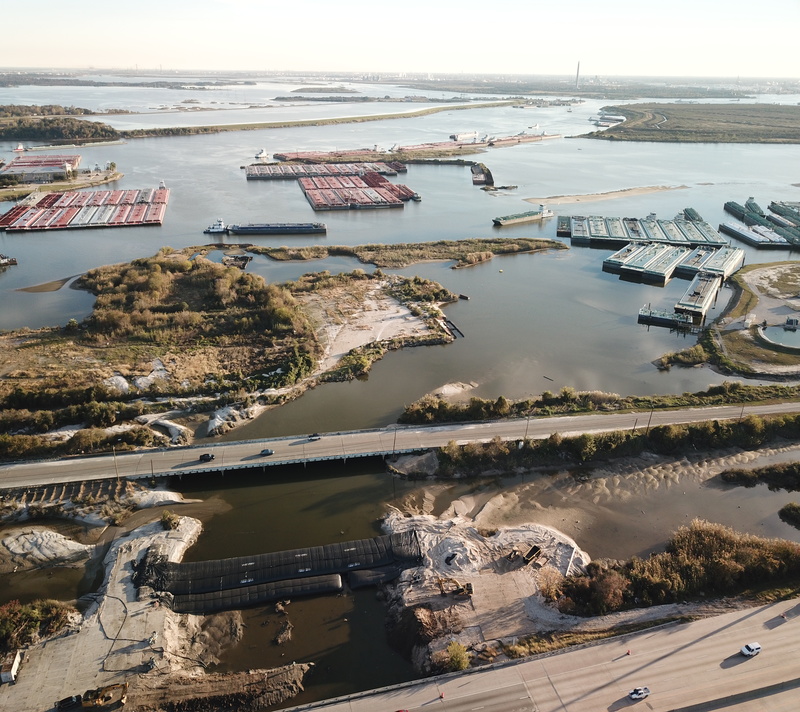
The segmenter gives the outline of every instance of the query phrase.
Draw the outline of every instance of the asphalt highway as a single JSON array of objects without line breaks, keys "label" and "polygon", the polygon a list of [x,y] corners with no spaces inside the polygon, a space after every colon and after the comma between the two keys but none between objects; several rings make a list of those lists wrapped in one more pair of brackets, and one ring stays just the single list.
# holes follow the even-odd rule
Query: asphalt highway
[{"label": "asphalt highway", "polygon": [[[609,712],[628,709],[652,712],[700,712],[723,709],[744,712],[796,712],[800,698],[800,636],[800,604],[796,600],[743,610],[689,623],[676,623],[575,650],[530,658],[523,661],[429,679],[403,686],[290,708],[297,711],[315,709],[330,712],[393,712],[401,709],[410,712]],[[764,650],[752,659],[738,653],[743,644],[758,641]],[[649,686],[652,695],[641,701],[628,700],[628,691],[639,686]]]},{"label": "asphalt highway", "polygon": [[[100,479],[156,477],[214,471],[220,471],[368,456],[383,456],[444,446],[451,440],[461,444],[473,441],[487,441],[497,436],[503,439],[543,439],[556,432],[566,436],[615,430],[651,428],[659,425],[742,418],[750,414],[765,415],[800,411],[800,402],[754,406],[725,406],[667,411],[653,411],[506,420],[489,422],[424,426],[391,426],[381,429],[326,433],[315,441],[304,435],[269,439],[129,452],[115,452],[110,455],[68,458],[31,462],[7,463],[0,465],[0,490]],[[202,462],[199,458],[202,453],[214,454],[214,461]],[[275,451],[273,455],[263,456],[259,453],[267,447]]]}]

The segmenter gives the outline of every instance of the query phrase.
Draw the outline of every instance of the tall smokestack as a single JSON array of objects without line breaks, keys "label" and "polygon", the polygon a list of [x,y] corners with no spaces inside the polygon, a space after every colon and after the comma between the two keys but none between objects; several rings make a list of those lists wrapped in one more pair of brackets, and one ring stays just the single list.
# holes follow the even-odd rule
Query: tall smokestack
[{"label": "tall smokestack", "polygon": [[580,67],[580,61],[578,61],[576,74],[575,87],[577,89],[579,89]]}]

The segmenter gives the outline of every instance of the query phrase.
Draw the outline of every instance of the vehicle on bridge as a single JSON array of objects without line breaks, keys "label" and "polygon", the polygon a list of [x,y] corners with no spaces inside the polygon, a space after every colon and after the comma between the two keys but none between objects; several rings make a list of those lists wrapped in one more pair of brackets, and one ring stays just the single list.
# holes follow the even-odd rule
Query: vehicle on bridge
[{"label": "vehicle on bridge", "polygon": [[265,448],[260,451],[260,455],[265,456],[270,456],[274,454],[274,450],[269,448]]},{"label": "vehicle on bridge", "polygon": [[644,699],[650,695],[650,689],[647,687],[637,687],[632,690],[628,693],[628,697],[633,700],[640,700]]},{"label": "vehicle on bridge", "polygon": [[199,460],[202,462],[210,462],[214,460],[216,456],[212,453],[204,453],[199,456]]},{"label": "vehicle on bridge", "polygon": [[319,433],[315,433],[308,436],[308,440],[311,441],[316,441],[321,439],[321,435]]}]

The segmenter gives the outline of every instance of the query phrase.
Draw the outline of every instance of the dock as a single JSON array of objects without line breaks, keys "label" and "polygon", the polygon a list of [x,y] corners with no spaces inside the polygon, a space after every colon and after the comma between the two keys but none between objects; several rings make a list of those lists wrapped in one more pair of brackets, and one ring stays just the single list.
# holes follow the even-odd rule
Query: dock
[{"label": "dock", "polygon": [[0,229],[9,232],[158,225],[162,225],[171,192],[162,184],[158,189],[126,190],[74,191],[46,193],[22,204],[16,205],[0,217]]}]

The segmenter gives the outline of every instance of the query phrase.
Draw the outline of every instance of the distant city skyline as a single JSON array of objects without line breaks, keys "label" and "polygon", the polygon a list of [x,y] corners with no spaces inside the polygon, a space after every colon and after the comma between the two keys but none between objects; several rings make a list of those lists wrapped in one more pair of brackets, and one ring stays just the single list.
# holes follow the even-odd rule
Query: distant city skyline
[{"label": "distant city skyline", "polygon": [[6,68],[116,69],[171,72],[184,70],[466,74],[574,75],[580,60],[582,77],[628,76],[800,78],[800,54],[796,49],[796,32],[800,24],[800,0],[705,2],[674,0],[667,4],[627,0],[576,0],[561,4],[522,0],[501,0],[491,3],[468,0],[429,2],[376,3],[365,0],[303,0],[294,3],[272,0],[139,0],[133,3],[110,3],[103,0],[37,0],[34,6],[6,2],[0,14],[4,28],[0,65]]}]

